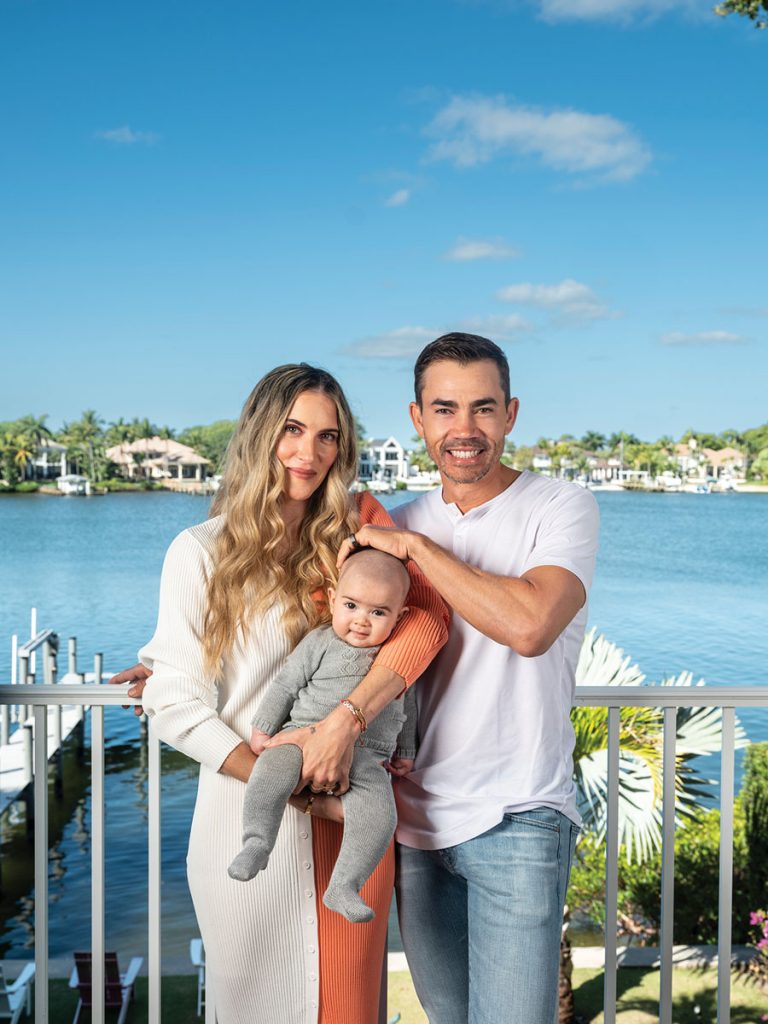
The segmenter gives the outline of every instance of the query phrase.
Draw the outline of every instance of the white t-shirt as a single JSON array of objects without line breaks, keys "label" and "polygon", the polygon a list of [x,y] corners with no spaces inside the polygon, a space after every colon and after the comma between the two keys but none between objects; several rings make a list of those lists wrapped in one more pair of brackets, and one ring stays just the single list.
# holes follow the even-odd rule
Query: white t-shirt
[{"label": "white t-shirt", "polygon": [[[574,736],[569,717],[574,693],[576,665],[587,616],[586,604],[545,654],[529,659],[485,636],[453,611],[448,642],[416,685],[420,747],[413,772],[395,785],[399,821],[397,839],[408,846],[424,849],[447,848],[477,836],[500,823],[504,814],[543,806],[555,808],[578,823],[572,768]],[[594,570],[599,522],[597,503],[590,492],[575,485],[524,472],[503,493],[463,515],[456,505],[445,502],[440,488],[392,512],[397,525],[424,534],[463,561],[489,573],[517,577],[537,566],[558,566],[571,571],[589,591]]]}]

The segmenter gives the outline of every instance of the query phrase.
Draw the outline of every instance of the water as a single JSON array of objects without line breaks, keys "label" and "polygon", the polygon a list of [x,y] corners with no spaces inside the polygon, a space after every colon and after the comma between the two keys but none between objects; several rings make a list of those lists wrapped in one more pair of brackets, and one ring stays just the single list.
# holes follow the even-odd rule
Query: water
[{"label": "water", "polygon": [[[689,670],[712,685],[768,684],[768,592],[767,499],[764,495],[652,495],[629,493],[597,493],[602,515],[601,545],[589,621],[632,656],[651,681]],[[27,638],[30,606],[37,606],[39,625],[78,637],[81,665],[89,668],[94,651],[105,652],[105,668],[115,670],[135,663],[137,650],[153,631],[163,553],[176,532],[206,517],[208,498],[170,493],[128,493],[82,500],[31,495],[0,498],[0,644],[14,633]],[[142,951],[146,940],[146,766],[137,721],[131,713],[107,708],[107,944],[130,955]],[[67,751],[64,797],[51,803],[50,956],[68,958],[75,947],[89,948],[90,872],[88,762],[79,765],[74,744]],[[163,942],[165,962],[182,961],[197,929],[185,882],[185,850],[195,791],[196,767],[183,756],[163,748]],[[31,847],[19,812],[2,822],[3,889],[0,895],[0,956],[28,956],[33,940]],[[757,710],[745,709],[740,716],[751,740],[768,740],[768,720]],[[10,643],[4,656],[0,649],[0,678],[8,679]],[[391,507],[404,496],[384,500]],[[716,760],[706,770],[716,775]]]}]

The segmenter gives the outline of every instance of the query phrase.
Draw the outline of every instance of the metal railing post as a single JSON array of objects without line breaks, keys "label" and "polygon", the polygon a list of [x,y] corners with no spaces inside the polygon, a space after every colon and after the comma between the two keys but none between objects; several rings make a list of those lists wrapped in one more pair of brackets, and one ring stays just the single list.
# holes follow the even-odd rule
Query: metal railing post
[{"label": "metal railing post", "polygon": [[735,741],[735,707],[723,707],[720,800],[720,841],[718,923],[718,965],[717,1024],[730,1024],[730,984],[732,928],[733,848],[734,824],[734,763]]},{"label": "metal railing post", "polygon": [[605,956],[604,979],[604,1024],[615,1024],[618,956],[617,940],[618,894],[618,803],[620,748],[620,706],[610,706],[608,710],[608,747],[607,752],[608,770],[606,842],[605,929],[604,936]]},{"label": "metal railing post", "polygon": [[660,1024],[672,1024],[673,942],[674,902],[674,845],[676,798],[675,792],[677,708],[666,706],[663,710],[663,770],[661,902],[660,993],[659,1018]]},{"label": "metal railing post", "polygon": [[34,794],[35,821],[34,830],[35,921],[35,1024],[48,1024],[48,806],[47,710],[47,706],[34,706],[35,759]]},{"label": "metal railing post", "polygon": [[104,843],[105,827],[104,778],[104,705],[91,705],[91,865],[92,997],[92,1024],[104,1024],[105,1018],[104,956],[105,950]]}]

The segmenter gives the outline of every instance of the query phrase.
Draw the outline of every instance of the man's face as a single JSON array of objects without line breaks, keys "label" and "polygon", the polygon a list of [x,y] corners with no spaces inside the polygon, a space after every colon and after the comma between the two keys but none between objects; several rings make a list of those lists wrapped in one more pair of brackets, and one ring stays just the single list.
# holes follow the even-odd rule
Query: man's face
[{"label": "man's face", "polygon": [[424,376],[421,406],[411,402],[410,412],[416,429],[425,442],[428,451],[443,477],[456,484],[476,484],[498,466],[504,447],[504,441],[515,421],[518,405],[517,398],[506,404],[496,364],[489,360],[481,360],[464,365],[451,360],[441,360],[428,366]]}]

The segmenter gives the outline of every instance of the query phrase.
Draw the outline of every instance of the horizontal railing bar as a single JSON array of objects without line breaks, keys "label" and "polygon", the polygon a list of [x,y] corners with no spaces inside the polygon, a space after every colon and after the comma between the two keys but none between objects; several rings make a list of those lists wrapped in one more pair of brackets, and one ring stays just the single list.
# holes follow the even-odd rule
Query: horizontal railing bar
[{"label": "horizontal railing bar", "polygon": [[36,684],[29,686],[0,686],[0,704],[57,705],[127,705],[140,703],[139,699],[128,696],[129,684],[118,685],[66,683],[62,682],[57,684]]},{"label": "horizontal railing bar", "polygon": [[591,706],[696,707],[704,706],[729,707],[768,706],[768,684],[747,686],[709,686],[695,687],[673,686],[624,686],[604,687],[578,686],[575,690],[574,705],[579,706]]},{"label": "horizontal railing bar", "polygon": [[[768,707],[768,684],[749,686],[660,687],[654,686],[591,687],[582,685],[576,688],[574,702],[577,706],[605,707],[626,706],[665,707]],[[129,684],[119,685],[58,683],[54,685],[46,684],[35,684],[31,686],[9,685],[0,686],[0,704],[99,705],[138,704],[139,700],[128,696]]]}]

